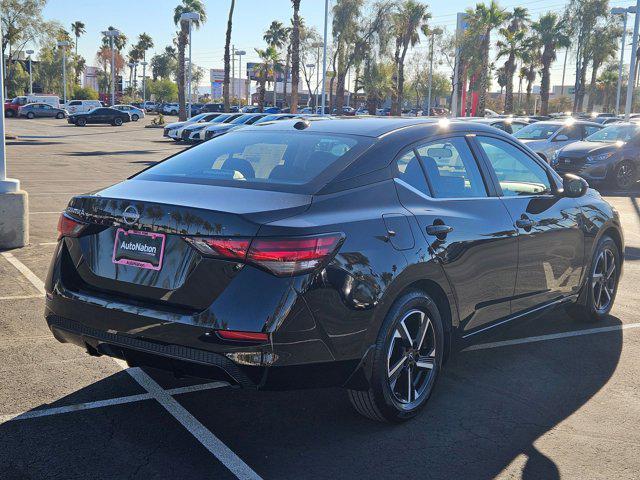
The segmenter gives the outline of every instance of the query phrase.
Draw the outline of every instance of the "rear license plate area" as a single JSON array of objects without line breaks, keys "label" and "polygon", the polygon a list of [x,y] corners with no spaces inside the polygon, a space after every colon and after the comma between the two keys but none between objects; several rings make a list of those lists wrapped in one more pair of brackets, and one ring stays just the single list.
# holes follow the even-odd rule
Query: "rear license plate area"
[{"label": "rear license plate area", "polygon": [[131,230],[126,230],[122,228],[118,228],[115,237],[112,262],[115,264],[127,265],[145,269],[156,270],[160,270],[162,266],[166,236],[165,234]]}]

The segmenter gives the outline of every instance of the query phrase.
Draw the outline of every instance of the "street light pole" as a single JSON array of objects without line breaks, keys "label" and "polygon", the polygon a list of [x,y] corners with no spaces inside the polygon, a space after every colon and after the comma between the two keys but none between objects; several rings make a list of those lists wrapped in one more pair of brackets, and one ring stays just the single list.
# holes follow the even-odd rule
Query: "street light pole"
[{"label": "street light pole", "polygon": [[[22,247],[28,243],[28,193],[20,189],[20,180],[7,178],[6,173],[5,128],[4,115],[0,115],[0,212],[2,212],[0,219],[0,249]],[[4,77],[5,65],[3,60],[0,64],[0,104],[4,105],[4,99],[5,86]],[[2,43],[2,29],[0,29],[0,43]]]},{"label": "street light pole", "polygon": [[120,35],[119,31],[115,29],[111,29],[102,32],[103,35],[109,38],[110,47],[111,53],[111,77],[110,100],[111,106],[115,105],[115,56],[114,39]]},{"label": "street light pole", "polygon": [[627,88],[625,110],[625,120],[629,121],[632,106],[632,102],[634,85],[634,74],[636,66],[637,58],[638,33],[640,26],[640,0],[638,0],[635,9],[636,16],[635,14],[634,30],[632,42],[632,53],[630,65],[629,76],[627,84]]},{"label": "street light pole", "polygon": [[192,69],[192,27],[193,21],[200,21],[200,14],[196,12],[186,12],[181,15],[180,20],[189,22],[189,59],[188,82],[188,106],[187,117],[190,118],[191,116],[191,107],[192,103],[191,96]]},{"label": "street light pole", "polygon": [[57,41],[57,46],[62,49],[62,59],[63,81],[63,103],[66,104],[67,102],[67,94],[66,71],[66,48],[71,44],[67,41]]},{"label": "street light pole", "polygon": [[[310,75],[308,78],[311,79],[313,75],[313,72],[316,67],[316,64],[312,63],[308,63],[304,65],[311,70]],[[307,103],[311,103],[312,95],[311,89],[309,92],[309,102]]]},{"label": "street light pole", "polygon": [[320,88],[319,90],[320,84],[319,76],[320,74],[320,64],[319,66],[320,58],[320,49],[321,43],[316,44],[317,48],[316,74],[316,84],[315,93],[314,114],[317,114],[317,110],[319,101]]},{"label": "street light pole", "polygon": [[615,113],[618,114],[620,109],[621,90],[622,80],[622,73],[624,60],[625,44],[627,31],[627,27],[628,13],[634,13],[635,11],[634,7],[625,8],[617,7],[611,9],[611,14],[616,15],[623,15],[623,34],[622,38],[621,51],[617,83],[616,100],[615,109]]},{"label": "street light pole", "polygon": [[146,99],[146,67],[148,63],[149,62],[144,61],[140,63],[143,67],[143,108],[145,108],[144,103],[145,105]]},{"label": "street light pole", "polygon": [[[241,69],[242,65],[242,56],[246,54],[246,51],[242,50],[235,50],[235,54],[237,54],[239,58],[238,63],[238,77],[241,81],[242,79],[242,73]],[[241,104],[241,97],[245,97],[244,93],[241,89],[240,96],[238,96],[238,105],[240,108]],[[244,82],[240,85],[244,86]]]},{"label": "street light pole", "polygon": [[327,59],[327,46],[328,24],[328,10],[329,0],[325,0],[324,25],[323,55],[323,61],[322,84],[322,96],[321,115],[325,115],[326,91],[326,81]]},{"label": "street light pole", "polygon": [[439,28],[434,28],[430,33],[430,53],[429,55],[430,59],[430,63],[428,85],[428,96],[427,115],[431,117],[432,95],[433,67],[434,45],[435,35],[440,35],[443,31]]},{"label": "street light pole", "polygon": [[34,50],[26,50],[26,52],[29,56],[29,92],[32,96],[33,92],[33,88],[32,71],[32,58],[31,56],[34,52]]}]

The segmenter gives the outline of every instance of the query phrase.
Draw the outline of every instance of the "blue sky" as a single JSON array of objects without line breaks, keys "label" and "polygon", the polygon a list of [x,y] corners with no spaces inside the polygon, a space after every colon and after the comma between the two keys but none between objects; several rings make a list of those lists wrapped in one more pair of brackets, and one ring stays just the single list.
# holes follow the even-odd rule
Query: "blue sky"
[{"label": "blue sky", "polygon": [[[86,25],[87,33],[80,38],[79,51],[87,60],[89,65],[94,64],[95,54],[101,39],[100,32],[110,25],[120,28],[132,41],[141,31],[150,34],[155,43],[155,50],[160,51],[169,44],[176,30],[173,20],[173,9],[179,1],[173,0],[49,0],[44,12],[45,19],[60,21],[67,29],[74,20],[82,20]],[[273,19],[287,22],[291,16],[291,0],[236,0],[232,41],[238,49],[244,49],[249,53],[243,60],[252,61],[256,59],[254,48],[263,48],[262,34]],[[224,39],[228,9],[231,0],[204,0],[209,20],[193,35],[193,62],[205,69],[223,67]],[[428,2],[433,17],[431,24],[454,30],[456,13],[474,5],[476,1],[464,0],[432,0]],[[528,8],[533,19],[549,10],[561,12],[568,0],[503,0],[499,3],[506,8],[521,6]],[[314,26],[322,33],[324,0],[302,0],[301,13],[308,25]],[[559,83],[563,66],[558,62],[553,68],[552,84]],[[636,4],[630,0],[618,0],[611,3],[620,6]],[[566,83],[572,83],[574,79],[568,66]]]}]

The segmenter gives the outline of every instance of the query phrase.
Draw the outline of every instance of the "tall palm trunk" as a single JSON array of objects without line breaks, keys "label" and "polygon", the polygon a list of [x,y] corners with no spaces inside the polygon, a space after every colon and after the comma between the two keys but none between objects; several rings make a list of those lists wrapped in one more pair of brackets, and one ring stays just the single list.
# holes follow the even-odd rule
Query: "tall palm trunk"
[{"label": "tall palm trunk", "polygon": [[592,72],[589,90],[589,96],[587,104],[587,111],[589,112],[593,111],[594,106],[596,97],[596,90],[597,72],[599,68],[600,64],[595,60],[592,68]]},{"label": "tall palm trunk", "polygon": [[178,70],[177,79],[178,93],[179,111],[178,113],[180,121],[186,121],[185,96],[185,49],[188,42],[188,22],[181,22],[180,27],[180,31],[178,35]]},{"label": "tall palm trunk", "polygon": [[298,104],[298,90],[300,67],[300,22],[299,11],[301,0],[292,0],[294,13],[293,16],[292,46],[292,75],[291,98],[291,113],[296,113]]},{"label": "tall palm trunk", "polygon": [[515,53],[510,53],[508,60],[505,65],[506,80],[505,91],[505,100],[504,107],[505,113],[512,113],[514,104],[513,91],[513,78],[515,71]]},{"label": "tall palm trunk", "polygon": [[392,95],[391,102],[392,100],[390,115],[397,115],[399,102],[399,96],[398,98],[399,88],[399,68],[400,60],[401,44],[398,39],[396,42],[396,48],[394,54],[394,68],[392,76]]},{"label": "tall palm trunk", "polygon": [[288,85],[288,81],[290,68],[291,48],[291,44],[289,44],[287,48],[286,58],[285,65],[284,73],[283,94],[283,101],[285,105],[291,105],[287,101]]},{"label": "tall palm trunk", "polygon": [[484,113],[486,105],[486,97],[488,86],[489,68],[490,70],[489,59],[490,35],[490,30],[485,31],[485,36],[482,43],[482,64],[478,97],[478,103],[476,111],[480,116],[484,116]]},{"label": "tall palm trunk", "polygon": [[230,97],[229,99],[230,91],[230,48],[234,9],[235,5],[235,0],[232,0],[229,11],[227,25],[225,41],[224,64],[223,98],[225,112],[229,112],[230,108]]},{"label": "tall palm trunk", "polygon": [[258,86],[258,107],[260,112],[264,111],[265,98],[266,92],[266,75],[262,75],[264,76],[259,77]]},{"label": "tall palm trunk", "polygon": [[545,50],[542,56],[541,88],[541,102],[540,115],[547,115],[548,113],[550,82],[550,73],[551,59],[552,57],[545,47]]}]

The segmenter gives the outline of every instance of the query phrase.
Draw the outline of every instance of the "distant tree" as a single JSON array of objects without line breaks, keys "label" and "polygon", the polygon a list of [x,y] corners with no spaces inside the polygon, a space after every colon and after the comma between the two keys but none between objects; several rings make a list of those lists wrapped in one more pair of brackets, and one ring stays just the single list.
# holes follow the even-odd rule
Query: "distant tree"
[{"label": "distant tree", "polygon": [[175,102],[178,98],[178,87],[175,82],[168,79],[161,79],[157,80],[152,80],[147,82],[147,90],[151,96],[152,94],[157,102]]},{"label": "distant tree", "polygon": [[176,76],[177,62],[177,54],[176,49],[172,46],[166,46],[163,52],[152,57],[150,63],[153,81],[159,79],[157,78],[169,79]]},{"label": "distant tree", "polygon": [[73,91],[73,99],[80,100],[97,100],[99,97],[99,93],[90,87],[82,87],[78,85],[75,85]]},{"label": "distant tree", "polygon": [[526,33],[529,18],[526,8],[516,7],[513,12],[509,16],[510,21],[507,26],[499,30],[502,39],[497,42],[498,52],[497,58],[506,57],[503,73],[506,81],[505,86],[506,91],[505,96],[504,109],[505,113],[513,113],[513,79],[515,72],[517,59],[521,58],[521,52]]},{"label": "distant tree", "polygon": [[79,37],[86,33],[85,26],[86,25],[82,22],[80,21],[76,21],[71,24],[71,30],[75,37],[75,53],[77,56],[78,45],[78,41]]}]

